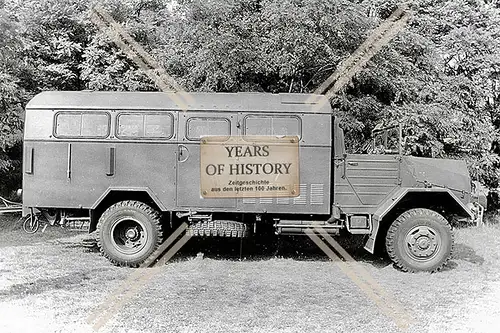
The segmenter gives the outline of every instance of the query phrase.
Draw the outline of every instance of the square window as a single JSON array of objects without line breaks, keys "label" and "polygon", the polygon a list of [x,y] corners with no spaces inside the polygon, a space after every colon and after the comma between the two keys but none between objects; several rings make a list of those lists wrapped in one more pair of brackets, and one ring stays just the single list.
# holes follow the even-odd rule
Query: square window
[{"label": "square window", "polygon": [[187,123],[187,127],[186,136],[188,140],[199,140],[203,136],[231,136],[231,128],[229,119],[225,118],[192,117],[188,119]]},{"label": "square window", "polygon": [[72,112],[64,111],[56,114],[55,129],[55,137],[80,138],[106,138],[109,134],[109,124],[110,114],[103,112],[99,113],[97,112]]},{"label": "square window", "polygon": [[117,137],[124,139],[129,138],[158,139],[170,139],[173,135],[173,116],[169,113],[123,113],[118,116],[117,125]]}]

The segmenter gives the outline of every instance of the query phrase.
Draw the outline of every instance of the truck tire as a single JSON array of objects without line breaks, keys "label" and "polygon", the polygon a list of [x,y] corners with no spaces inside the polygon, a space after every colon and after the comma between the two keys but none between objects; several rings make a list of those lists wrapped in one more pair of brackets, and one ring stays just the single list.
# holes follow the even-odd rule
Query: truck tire
[{"label": "truck tire", "polygon": [[422,271],[433,272],[440,270],[447,262],[451,256],[453,245],[453,235],[450,224],[443,216],[432,210],[419,208],[409,210],[400,215],[392,224],[389,228],[386,237],[386,246],[387,252],[391,259],[397,267],[404,271],[411,272],[418,272]]},{"label": "truck tire", "polygon": [[97,244],[101,253],[115,265],[133,267],[137,267],[149,257],[156,249],[162,243],[163,237],[160,220],[160,214],[155,210],[142,202],[129,200],[119,202],[111,206],[103,213],[98,222],[97,229]]},{"label": "truck tire", "polygon": [[215,220],[213,221],[202,221],[190,224],[190,225],[186,232],[188,236],[201,237],[220,237],[243,238],[248,237],[249,233],[248,225],[241,222],[234,221],[228,220]]}]

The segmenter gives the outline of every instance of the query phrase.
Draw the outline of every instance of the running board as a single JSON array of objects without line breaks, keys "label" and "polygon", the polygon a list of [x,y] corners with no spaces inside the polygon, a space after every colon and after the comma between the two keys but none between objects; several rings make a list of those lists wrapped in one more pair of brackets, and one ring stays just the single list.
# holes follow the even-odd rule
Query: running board
[{"label": "running board", "polygon": [[330,224],[323,221],[308,221],[286,220],[279,220],[275,225],[275,233],[278,235],[306,235],[305,232],[308,228],[309,229],[319,228],[325,231],[329,234],[336,235],[339,233],[339,229],[343,227],[341,224]]}]

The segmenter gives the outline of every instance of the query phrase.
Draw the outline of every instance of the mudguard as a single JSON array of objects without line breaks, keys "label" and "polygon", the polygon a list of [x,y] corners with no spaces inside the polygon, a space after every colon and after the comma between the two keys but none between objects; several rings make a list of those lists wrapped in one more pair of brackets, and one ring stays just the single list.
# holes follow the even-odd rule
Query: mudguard
[{"label": "mudguard", "polygon": [[393,193],[388,200],[379,207],[373,215],[372,222],[372,231],[364,247],[367,251],[373,254],[375,247],[375,240],[376,240],[379,228],[379,223],[404,197],[410,193],[445,193],[450,196],[451,199],[458,204],[464,214],[471,218],[475,217],[474,213],[450,190],[445,188],[400,188]]}]

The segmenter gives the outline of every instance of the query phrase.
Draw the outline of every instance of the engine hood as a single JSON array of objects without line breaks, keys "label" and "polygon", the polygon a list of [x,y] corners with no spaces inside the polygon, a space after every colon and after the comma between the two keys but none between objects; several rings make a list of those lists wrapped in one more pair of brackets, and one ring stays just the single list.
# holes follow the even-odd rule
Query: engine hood
[{"label": "engine hood", "polygon": [[465,161],[459,160],[443,159],[425,158],[404,156],[402,162],[402,182],[404,186],[415,187],[441,187],[451,190],[462,197],[466,194],[470,199],[471,189],[471,181]]}]

